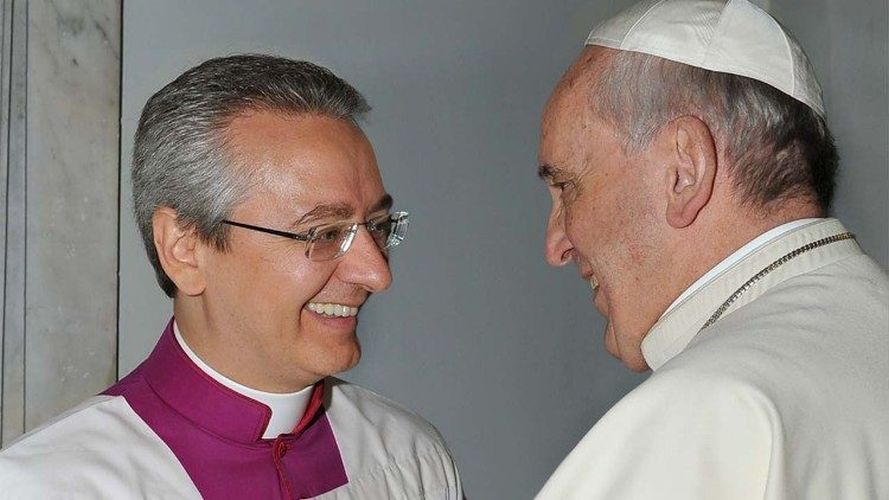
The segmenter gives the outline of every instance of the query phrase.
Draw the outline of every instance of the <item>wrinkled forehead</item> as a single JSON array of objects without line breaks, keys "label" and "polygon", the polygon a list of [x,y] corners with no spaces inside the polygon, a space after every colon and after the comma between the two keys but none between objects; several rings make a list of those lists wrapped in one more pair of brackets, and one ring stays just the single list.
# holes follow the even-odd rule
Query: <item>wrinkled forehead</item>
[{"label": "wrinkled forehead", "polygon": [[561,137],[570,130],[581,131],[599,120],[596,115],[597,81],[603,71],[607,68],[617,51],[609,48],[596,46],[587,46],[561,78],[549,99],[545,108],[541,129],[541,143],[555,136]]},{"label": "wrinkled forehead", "polygon": [[591,144],[594,138],[601,138],[601,132],[609,128],[608,123],[598,111],[597,101],[598,95],[597,82],[618,51],[599,46],[587,46],[562,77],[546,105],[540,131],[540,148],[538,154],[539,163],[557,166],[575,164],[594,149]]},{"label": "wrinkled forehead", "polygon": [[607,68],[617,50],[596,46],[587,46],[580,54],[561,78],[555,88],[547,104],[544,116],[544,121],[558,117],[563,117],[564,113],[575,111],[591,111],[596,99],[596,84],[601,73]]}]

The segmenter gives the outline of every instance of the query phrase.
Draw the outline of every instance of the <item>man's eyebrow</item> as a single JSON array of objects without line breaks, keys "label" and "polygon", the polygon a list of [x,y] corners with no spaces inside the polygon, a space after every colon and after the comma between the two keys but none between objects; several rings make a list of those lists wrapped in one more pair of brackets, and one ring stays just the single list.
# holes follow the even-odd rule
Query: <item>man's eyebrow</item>
[{"label": "man's eyebrow", "polygon": [[345,219],[349,218],[353,215],[354,211],[353,207],[345,203],[335,203],[331,204],[324,204],[318,205],[300,217],[292,226],[295,227],[310,222],[323,219]]},{"label": "man's eyebrow", "polygon": [[391,209],[394,203],[393,197],[389,194],[385,194],[376,204],[372,206],[369,212],[370,213]]},{"label": "man's eyebrow", "polygon": [[538,172],[538,177],[545,181],[550,181],[563,171],[557,168],[547,164],[539,165]]},{"label": "man's eyebrow", "polygon": [[[347,219],[352,217],[354,213],[354,208],[350,205],[345,203],[319,204],[292,224],[294,228],[307,223],[319,220],[330,219]],[[392,207],[394,202],[391,195],[386,194],[377,202],[371,208],[370,213],[376,212],[384,210],[388,210]]]}]

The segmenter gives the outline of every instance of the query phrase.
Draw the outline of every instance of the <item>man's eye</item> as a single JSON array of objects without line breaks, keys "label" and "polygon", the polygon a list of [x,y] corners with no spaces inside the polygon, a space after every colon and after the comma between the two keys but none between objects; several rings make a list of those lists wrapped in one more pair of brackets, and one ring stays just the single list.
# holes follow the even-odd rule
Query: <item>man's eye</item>
[{"label": "man's eye", "polygon": [[330,228],[325,228],[315,233],[314,239],[324,241],[333,241],[339,239],[342,231],[340,227],[332,227]]},{"label": "man's eye", "polygon": [[386,221],[380,221],[376,223],[369,224],[369,231],[373,233],[384,234],[388,234],[390,225],[387,219]]}]

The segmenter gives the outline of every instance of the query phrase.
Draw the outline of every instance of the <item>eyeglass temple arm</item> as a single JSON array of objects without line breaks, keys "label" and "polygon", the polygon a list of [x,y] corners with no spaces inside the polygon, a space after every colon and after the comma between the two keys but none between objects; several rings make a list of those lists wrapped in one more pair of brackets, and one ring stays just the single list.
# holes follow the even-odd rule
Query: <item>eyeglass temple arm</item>
[{"label": "eyeglass temple arm", "polygon": [[304,242],[309,240],[309,235],[305,235],[271,229],[253,225],[227,220],[221,221],[226,224],[252,230],[256,231],[280,236]]}]

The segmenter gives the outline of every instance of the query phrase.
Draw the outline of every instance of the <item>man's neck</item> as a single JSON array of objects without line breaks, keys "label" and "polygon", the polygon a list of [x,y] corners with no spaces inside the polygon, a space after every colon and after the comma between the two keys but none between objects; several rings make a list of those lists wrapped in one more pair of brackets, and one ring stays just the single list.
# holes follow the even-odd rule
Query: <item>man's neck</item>
[{"label": "man's neck", "polygon": [[753,250],[748,245],[766,242],[757,239],[770,234],[773,238],[779,236],[782,228],[787,229],[787,225],[800,221],[823,217],[821,210],[807,202],[788,202],[786,207],[779,212],[765,216],[751,211],[745,207],[737,206],[705,215],[698,226],[684,234],[678,233],[667,255],[674,256],[674,261],[670,264],[665,265],[665,272],[670,275],[668,285],[663,288],[666,294],[655,322],[674,306],[712,273],[734,257],[744,257],[738,254]]},{"label": "man's neck", "polygon": [[291,393],[271,393],[258,390],[241,384],[221,374],[203,360],[190,348],[181,331],[175,319],[173,327],[175,337],[180,346],[192,362],[202,371],[221,384],[242,395],[266,405],[271,411],[271,417],[263,435],[264,439],[273,439],[279,435],[292,432],[303,415],[311,397],[313,386],[307,387],[299,391]]},{"label": "man's neck", "polygon": [[759,248],[778,238],[787,232],[806,224],[821,220],[820,218],[805,218],[786,223],[769,230],[750,241],[735,251],[711,268],[689,286],[671,303],[661,317],[667,314],[687,297],[705,285],[717,276]]},{"label": "man's neck", "polygon": [[185,296],[177,295],[173,302],[174,316],[187,344],[199,357],[221,374],[246,386],[270,393],[293,393],[316,384],[321,379],[303,371],[292,363],[282,366],[267,358],[267,350],[261,349],[256,340],[259,336],[250,331],[252,325],[241,322],[239,318],[226,318],[222,312],[208,310],[202,296]]}]

